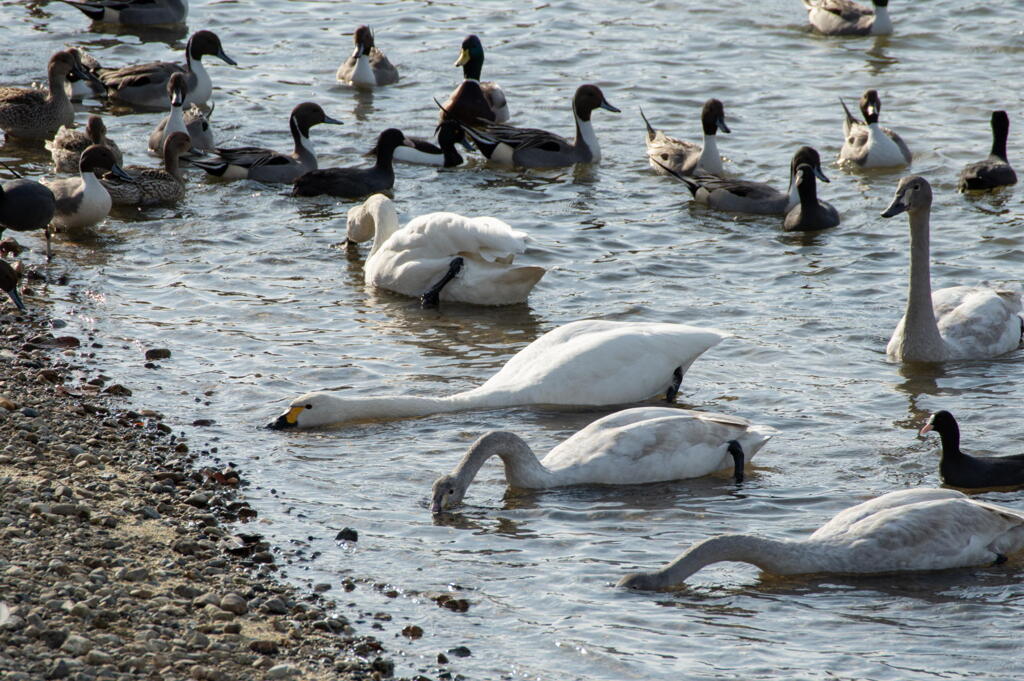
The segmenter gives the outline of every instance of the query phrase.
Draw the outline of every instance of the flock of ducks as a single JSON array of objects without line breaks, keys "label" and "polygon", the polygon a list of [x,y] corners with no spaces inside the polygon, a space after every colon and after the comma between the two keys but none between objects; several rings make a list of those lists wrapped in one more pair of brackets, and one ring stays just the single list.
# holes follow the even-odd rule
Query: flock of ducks
[{"label": "flock of ducks", "polygon": [[[48,60],[47,89],[0,88],[0,126],[9,137],[48,141],[57,172],[78,174],[43,184],[22,178],[4,183],[0,195],[0,228],[76,230],[102,222],[113,205],[147,206],[180,201],[186,192],[183,164],[221,178],[290,184],[294,196],[326,194],[364,201],[348,211],[348,243],[374,241],[364,268],[366,284],[420,298],[427,307],[447,301],[486,305],[523,303],[545,269],[513,262],[526,249],[527,235],[496,218],[439,213],[418,216],[402,227],[391,199],[395,161],[456,167],[465,161],[456,146],[479,152],[492,164],[524,169],[600,162],[601,152],[591,117],[597,109],[619,113],[595,84],[580,85],[571,100],[575,134],[572,140],[544,130],[512,126],[506,94],[494,83],[480,80],[485,51],[477,35],[465,38],[456,62],[465,78],[440,107],[436,144],[389,128],[379,134],[370,167],[319,169],[311,138],[313,126],[340,123],[312,101],[297,105],[287,120],[294,144],[291,154],[257,147],[217,148],[206,106],[214,87],[201,59],[206,55],[234,65],[215,33],[202,30],[188,38],[184,64],[161,62],[107,69],[79,49],[60,50]],[[603,406],[643,402],[662,395],[672,404],[688,367],[729,333],[681,324],[582,320],[552,329],[519,351],[483,385],[455,395],[355,397],[317,391],[297,398],[270,428],[309,428],[457,411],[526,405]],[[892,492],[843,511],[804,541],[779,541],[746,535],[721,536],[696,544],[661,570],[625,576],[618,585],[638,589],[672,588],[712,561],[746,561],[778,574],[822,572],[858,573],[937,569],[998,563],[1024,546],[1024,513],[974,500],[955,490],[918,489]],[[746,465],[778,431],[734,416],[643,405],[599,418],[540,458],[513,432],[490,432],[475,442],[454,469],[434,483],[430,511],[440,514],[459,505],[482,464],[499,456],[510,487],[537,488],[584,484],[638,484],[698,477],[726,469],[740,483]],[[991,358],[1019,348],[1024,323],[1019,291],[963,285],[932,291],[929,270],[929,217],[933,192],[924,177],[903,177],[883,218],[907,212],[910,226],[910,282],[906,310],[886,349],[893,361],[920,362]],[[709,98],[701,110],[702,144],[680,140],[654,128],[643,113],[650,167],[685,184],[695,200],[717,210],[780,216],[785,230],[820,230],[840,224],[836,208],[818,199],[816,181],[827,182],[817,150],[801,146],[793,155],[786,191],[725,174],[716,135],[730,132],[721,100]],[[98,94],[134,107],[168,112],[149,136],[149,149],[162,157],[163,167],[126,166],[100,116],[90,116],[84,131],[75,130],[71,97]],[[894,131],[880,126],[881,100],[873,88],[861,96],[859,121],[842,101],[844,141],[839,159],[850,168],[902,168],[913,160],[909,147]],[[969,489],[1024,485],[1024,456],[974,458],[960,451],[958,426],[950,412],[939,411],[920,432],[938,431],[942,439],[941,477],[947,485]],[[893,31],[886,0],[874,0],[871,8],[846,0],[804,0],[812,28],[827,35],[877,35]],[[62,0],[99,22],[150,25],[182,22],[187,17],[188,0]],[[355,50],[337,70],[337,79],[359,89],[397,83],[400,73],[377,46],[372,30],[362,25],[354,33]],[[960,190],[989,189],[1017,182],[1006,156],[1008,117],[1000,110],[992,114],[993,146],[989,157],[962,170]],[[22,310],[15,269],[0,260],[0,286]]]}]

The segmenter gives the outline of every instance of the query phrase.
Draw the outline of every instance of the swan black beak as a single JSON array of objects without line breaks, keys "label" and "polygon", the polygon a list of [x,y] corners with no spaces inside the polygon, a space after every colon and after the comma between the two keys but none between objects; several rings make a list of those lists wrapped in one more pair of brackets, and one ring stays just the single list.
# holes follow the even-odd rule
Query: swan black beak
[{"label": "swan black beak", "polygon": [[296,422],[288,422],[288,413],[280,415],[277,419],[267,424],[267,429],[280,430],[296,427]]},{"label": "swan black beak", "polygon": [[886,218],[890,218],[899,214],[907,210],[907,206],[903,201],[901,196],[897,196],[893,200],[889,207],[885,211],[881,213],[881,217]]}]

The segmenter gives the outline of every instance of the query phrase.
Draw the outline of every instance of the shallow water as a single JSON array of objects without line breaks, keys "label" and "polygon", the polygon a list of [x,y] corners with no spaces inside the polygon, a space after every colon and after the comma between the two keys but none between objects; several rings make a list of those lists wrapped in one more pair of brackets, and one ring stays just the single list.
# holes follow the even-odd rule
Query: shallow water
[{"label": "shallow water", "polygon": [[[288,147],[287,114],[296,103],[313,99],[346,125],[313,129],[322,166],[356,164],[385,126],[428,135],[436,117],[431,97],[444,97],[461,77],[452,65],[464,34],[477,31],[489,52],[483,76],[502,82],[516,123],[571,133],[569,99],[577,84],[595,81],[623,114],[594,113],[604,159],[598,167],[519,174],[474,165],[458,172],[401,166],[395,196],[403,219],[437,209],[498,216],[535,237],[525,262],[551,268],[526,305],[493,310],[451,305],[426,313],[413,300],[363,288],[361,260],[341,250],[346,202],[290,199],[280,187],[247,182],[225,184],[193,175],[187,200],[177,208],[118,214],[84,242],[57,241],[53,272],[71,272],[72,285],[48,287],[57,315],[104,346],[92,349],[141,406],[165,410],[175,426],[243,468],[267,534],[293,553],[290,578],[332,582],[343,612],[368,633],[376,611],[392,613],[379,632],[403,673],[436,673],[435,654],[463,644],[474,653],[451,667],[473,679],[1011,679],[1024,675],[1022,565],[886,578],[772,579],[745,565],[723,563],[698,572],[687,589],[669,594],[622,593],[610,587],[624,572],[657,567],[691,543],[724,531],[799,538],[848,505],[896,488],[937,484],[937,440],[914,435],[931,411],[944,407],[958,415],[972,453],[1019,452],[1022,351],[989,361],[920,368],[889,363],[883,349],[906,299],[907,220],[880,220],[900,174],[850,175],[832,164],[841,142],[840,95],[852,104],[867,86],[881,91],[883,123],[898,129],[916,154],[913,171],[929,178],[935,190],[932,276],[936,285],[1020,279],[1024,253],[1020,189],[969,199],[954,192],[959,167],[988,153],[990,110],[1005,107],[1012,119],[1010,157],[1022,108],[1016,87],[1024,6],[967,2],[892,3],[897,35],[878,39],[825,39],[808,34],[796,0],[771,0],[746,16],[697,2],[499,3],[273,2],[258,3],[193,2],[188,30],[216,30],[238,69],[207,58],[215,89],[217,142]],[[780,428],[741,487],[720,476],[650,486],[566,489],[505,495],[500,466],[488,463],[459,513],[435,523],[427,507],[430,486],[484,430],[513,429],[541,453],[605,412],[507,409],[283,435],[261,429],[292,397],[314,388],[346,389],[363,394],[445,394],[478,385],[524,344],[561,323],[593,317],[712,325],[736,335],[701,357],[684,378],[680,404],[742,416]],[[731,133],[718,141],[731,172],[783,186],[792,149],[805,142],[821,150],[831,182],[818,188],[842,213],[842,225],[826,233],[789,237],[774,218],[733,217],[690,206],[684,187],[647,168],[638,104],[655,125],[683,138],[698,139],[700,103],[712,95],[724,100]],[[23,84],[42,78],[45,56],[66,44],[85,45],[104,65],[180,56],[185,32],[145,36],[91,32],[75,10],[56,4],[2,3],[0,83]],[[368,23],[403,76],[400,84],[368,96],[333,82],[357,23]],[[107,126],[132,163],[153,164],[144,147],[155,116],[117,109]],[[6,146],[0,154],[33,176],[46,172],[46,155],[37,149]],[[428,596],[457,587],[473,606],[461,615],[438,608]],[[143,368],[142,350],[167,346],[174,354],[156,370]],[[1024,509],[1019,493],[991,493],[983,497]],[[360,531],[355,545],[332,541],[343,526]],[[411,622],[426,630],[417,642],[398,635]],[[347,575],[360,585],[350,594],[336,586]],[[369,582],[392,585],[400,594],[391,599]],[[199,418],[216,420],[212,428],[192,429]]]}]

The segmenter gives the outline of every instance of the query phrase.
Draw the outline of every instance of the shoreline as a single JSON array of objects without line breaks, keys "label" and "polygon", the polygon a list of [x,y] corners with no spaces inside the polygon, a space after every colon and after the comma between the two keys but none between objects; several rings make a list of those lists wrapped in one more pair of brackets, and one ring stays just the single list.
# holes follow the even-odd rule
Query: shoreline
[{"label": "shoreline", "polygon": [[116,383],[79,351],[86,343],[72,336],[54,336],[55,323],[38,303],[22,314],[6,303],[0,309],[0,451],[0,675],[7,681],[181,678],[208,681],[267,679],[328,679],[346,681],[391,678],[394,668],[377,639],[357,634],[335,604],[280,580],[274,560],[283,556],[246,523],[257,516],[240,491],[246,484],[243,470],[203,465],[217,458],[208,450],[193,451],[187,441],[174,434],[158,412],[128,409],[129,389]]}]

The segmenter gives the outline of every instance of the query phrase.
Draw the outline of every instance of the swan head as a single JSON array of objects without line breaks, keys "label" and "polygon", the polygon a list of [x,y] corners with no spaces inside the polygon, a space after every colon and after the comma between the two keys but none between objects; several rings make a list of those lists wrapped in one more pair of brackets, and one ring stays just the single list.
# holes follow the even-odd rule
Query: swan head
[{"label": "swan head", "polygon": [[456,476],[449,474],[440,476],[434,483],[432,489],[431,514],[437,514],[461,504],[467,490],[466,486],[462,484]]},{"label": "swan head", "polygon": [[310,428],[338,423],[347,419],[345,408],[345,400],[330,394],[321,392],[314,392],[305,394],[293,400],[287,410],[276,419],[268,424],[268,428],[277,430],[295,428]]},{"label": "swan head", "polygon": [[385,194],[374,194],[361,204],[349,209],[347,216],[347,238],[349,242],[360,243],[371,240],[378,228],[377,222],[387,220],[397,223],[398,219],[393,203]]},{"label": "swan head", "polygon": [[657,573],[632,573],[626,575],[620,579],[616,585],[619,588],[626,588],[636,590],[643,590],[647,591],[656,590],[663,588]]},{"label": "swan head", "polygon": [[904,212],[913,213],[920,210],[929,210],[932,202],[932,190],[927,180],[919,175],[903,177],[899,183],[892,201],[887,209],[881,213],[882,217],[889,218]]}]

